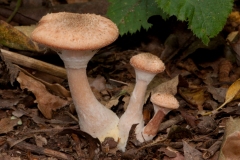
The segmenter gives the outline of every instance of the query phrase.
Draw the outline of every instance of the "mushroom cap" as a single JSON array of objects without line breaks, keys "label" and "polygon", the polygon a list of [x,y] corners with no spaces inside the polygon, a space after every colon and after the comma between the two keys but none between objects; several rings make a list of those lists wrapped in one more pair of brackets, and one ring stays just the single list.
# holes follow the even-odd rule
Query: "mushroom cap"
[{"label": "mushroom cap", "polygon": [[151,97],[150,101],[154,104],[161,107],[167,108],[172,110],[173,109],[177,109],[179,107],[179,103],[175,97],[171,94],[167,93],[154,93]]},{"label": "mushroom cap", "polygon": [[117,39],[119,34],[117,26],[110,20],[106,18],[99,15],[91,14],[83,14],[63,12],[55,13],[48,14],[42,17],[38,25],[32,33],[31,38],[37,42],[53,48],[67,50],[92,50],[99,49],[103,47],[108,45]]},{"label": "mushroom cap", "polygon": [[158,57],[150,53],[144,52],[139,54],[138,54],[134,56],[130,59],[130,64],[135,68],[152,73],[159,73],[164,71],[165,70],[165,66],[161,59]]}]

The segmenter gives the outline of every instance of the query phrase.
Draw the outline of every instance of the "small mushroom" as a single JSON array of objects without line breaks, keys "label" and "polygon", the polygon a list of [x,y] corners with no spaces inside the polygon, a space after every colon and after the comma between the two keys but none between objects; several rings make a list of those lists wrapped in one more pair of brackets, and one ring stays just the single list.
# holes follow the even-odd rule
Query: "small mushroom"
[{"label": "small mushroom", "polygon": [[165,67],[163,62],[156,56],[149,53],[140,53],[140,54],[133,56],[130,60],[131,65],[134,67],[136,76],[136,84],[132,93],[130,99],[128,106],[126,110],[120,119],[119,124],[119,133],[120,141],[118,145],[118,149],[124,151],[126,146],[129,134],[129,132],[133,124],[138,124],[135,129],[135,133],[136,133],[140,132],[144,125],[143,117],[142,113],[145,95],[147,87],[150,82],[154,77],[157,74],[164,71]]},{"label": "small mushroom", "polygon": [[158,131],[159,126],[161,123],[163,119],[171,110],[176,109],[179,107],[179,104],[177,100],[172,94],[164,93],[154,93],[151,97],[151,99],[150,99],[153,104],[154,109],[154,113],[155,113],[153,117],[148,123],[142,130],[142,131],[137,133],[136,137],[140,142],[149,141],[153,139],[156,135]]},{"label": "small mushroom", "polygon": [[102,141],[107,137],[111,137],[118,141],[118,125],[119,119],[116,114],[101,104],[95,97],[89,85],[86,73],[86,68],[89,61],[99,49],[110,44],[117,39],[119,34],[118,29],[114,23],[105,17],[93,14],[82,14],[74,13],[60,12],[56,13],[48,14],[41,19],[38,25],[31,35],[32,39],[37,42],[45,45],[55,50],[60,51],[59,55],[64,62],[68,77],[68,81],[71,93],[79,119],[79,123],[81,130],[86,132]]}]

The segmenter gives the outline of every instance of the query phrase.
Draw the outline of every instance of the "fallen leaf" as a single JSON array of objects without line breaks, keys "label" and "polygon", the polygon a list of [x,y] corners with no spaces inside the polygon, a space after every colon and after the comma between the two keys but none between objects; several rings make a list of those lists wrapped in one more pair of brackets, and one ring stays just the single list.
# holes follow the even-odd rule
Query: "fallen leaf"
[{"label": "fallen leaf", "polygon": [[160,92],[161,94],[161,92],[165,93],[169,93],[173,95],[175,95],[177,92],[177,87],[179,83],[179,76],[177,76],[172,79],[168,81],[164,82],[160,84],[152,90],[152,93]]},{"label": "fallen leaf", "polygon": [[19,50],[39,51],[43,51],[42,50],[38,45],[38,44],[34,42],[28,37],[20,31],[15,28],[9,24],[1,20],[0,21],[0,44],[1,44],[10,48],[11,48]]},{"label": "fallen leaf", "polygon": [[208,92],[212,94],[213,98],[219,102],[223,103],[224,102],[224,98],[226,94],[227,90],[226,88],[216,88],[212,86],[208,86],[207,89]]},{"label": "fallen leaf", "polygon": [[37,146],[42,147],[45,145],[47,145],[47,139],[44,137],[40,135],[38,136],[39,135],[34,135],[36,144]]},{"label": "fallen leaf", "polygon": [[198,110],[201,111],[203,110],[203,106],[202,106],[205,101],[206,101],[205,92],[206,88],[199,88],[195,89],[187,88],[180,87],[179,90],[179,94],[189,103],[195,106],[197,106]]},{"label": "fallen leaf", "polygon": [[210,112],[203,113],[202,115],[209,115],[215,113],[219,110],[223,108],[226,104],[234,100],[239,99],[240,99],[240,79],[239,79],[233,83],[228,89],[226,93],[225,100],[225,102],[216,109]]},{"label": "fallen leaf", "polygon": [[[222,154],[224,155],[225,159],[226,160],[238,160],[240,158],[240,154],[239,150],[240,146],[240,131],[236,131],[227,136],[226,139],[222,148]],[[224,160],[223,158],[222,160]]]},{"label": "fallen leaf", "polygon": [[185,160],[203,160],[202,155],[202,153],[201,152],[190,145],[185,141],[183,141],[183,147]]},{"label": "fallen leaf", "polygon": [[223,139],[222,147],[220,151],[219,158],[221,160],[235,160],[239,159],[240,155],[239,153],[240,143],[240,129],[239,125],[240,121],[240,118],[236,118],[234,119],[231,117],[230,117],[226,124],[226,127]]},{"label": "fallen leaf", "polygon": [[35,102],[38,103],[38,107],[41,112],[46,118],[51,119],[52,117],[52,111],[56,111],[54,110],[59,109],[64,106],[65,106],[70,103],[66,100],[60,98],[60,97],[53,95],[47,91],[45,86],[40,82],[28,76],[22,72],[20,72],[18,78],[17,76],[17,80],[20,84],[22,89],[27,89],[32,92],[35,96],[36,98]]},{"label": "fallen leaf", "polygon": [[8,118],[4,118],[0,120],[0,134],[7,133],[13,130],[13,127],[18,125],[18,123],[20,119],[15,118],[17,119],[13,119],[9,117]]}]

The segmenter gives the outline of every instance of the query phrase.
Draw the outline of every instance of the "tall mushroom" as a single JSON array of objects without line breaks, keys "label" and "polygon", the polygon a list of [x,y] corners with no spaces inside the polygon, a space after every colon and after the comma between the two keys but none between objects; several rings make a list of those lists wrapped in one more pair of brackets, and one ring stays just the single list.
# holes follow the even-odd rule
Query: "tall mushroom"
[{"label": "tall mushroom", "polygon": [[135,133],[141,132],[142,129],[144,125],[142,111],[143,109],[144,99],[147,87],[150,82],[154,77],[157,73],[163,72],[165,68],[164,63],[156,56],[152,54],[148,53],[140,53],[140,54],[133,56],[130,60],[131,65],[134,67],[136,76],[136,84],[132,93],[130,99],[128,106],[126,110],[120,119],[119,124],[119,135],[120,141],[118,145],[118,149],[125,151],[125,149],[129,134],[129,132],[133,124],[138,124],[136,128],[135,129]]},{"label": "tall mushroom", "polygon": [[119,34],[118,30],[115,24],[107,18],[93,14],[82,14],[62,12],[49,14],[41,18],[38,25],[31,35],[32,39],[37,42],[59,51],[59,55],[64,62],[68,77],[68,81],[73,101],[75,105],[79,120],[79,123],[81,130],[86,132],[102,141],[107,137],[113,137],[117,142],[118,138],[118,126],[119,118],[112,111],[108,109],[99,102],[98,101],[93,94],[89,85],[86,73],[86,68],[89,61],[99,49],[111,43],[116,40]]},{"label": "tall mushroom", "polygon": [[136,138],[141,142],[152,140],[156,135],[158,131],[159,126],[161,123],[163,119],[171,110],[176,109],[179,107],[179,104],[177,100],[172,94],[164,93],[154,93],[151,97],[151,99],[150,99],[153,104],[154,109],[154,113],[155,113],[153,117],[148,123],[142,130],[142,131],[137,133]]}]

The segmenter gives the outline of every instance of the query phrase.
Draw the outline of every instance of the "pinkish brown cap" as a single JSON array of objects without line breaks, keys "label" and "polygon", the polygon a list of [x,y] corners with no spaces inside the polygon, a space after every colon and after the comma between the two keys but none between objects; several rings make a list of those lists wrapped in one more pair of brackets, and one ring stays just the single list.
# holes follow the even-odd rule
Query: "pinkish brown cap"
[{"label": "pinkish brown cap", "polygon": [[152,73],[159,73],[164,71],[165,70],[165,66],[163,62],[156,56],[150,53],[146,53],[148,52],[144,53],[141,53],[132,57],[130,60],[131,65],[135,68]]},{"label": "pinkish brown cap", "polygon": [[158,106],[170,109],[177,109],[179,107],[179,103],[175,97],[171,94],[165,93],[154,93],[151,97],[151,99],[150,99],[152,103]]},{"label": "pinkish brown cap", "polygon": [[33,31],[31,36],[33,40],[37,42],[53,48],[68,50],[94,50],[99,49],[110,44],[117,39],[119,34],[117,26],[110,20],[106,18],[99,15],[91,14],[82,14],[74,13],[61,12],[57,13],[53,13],[43,16],[35,30]]}]

